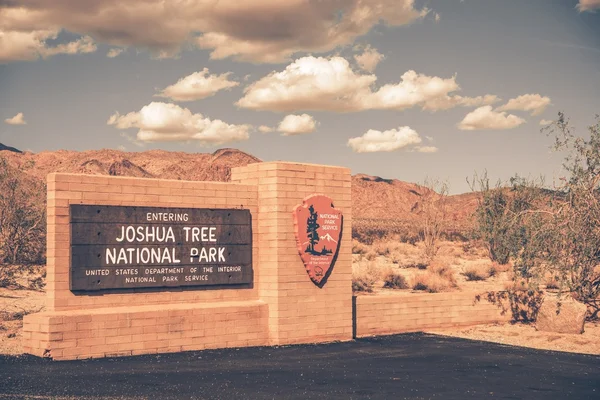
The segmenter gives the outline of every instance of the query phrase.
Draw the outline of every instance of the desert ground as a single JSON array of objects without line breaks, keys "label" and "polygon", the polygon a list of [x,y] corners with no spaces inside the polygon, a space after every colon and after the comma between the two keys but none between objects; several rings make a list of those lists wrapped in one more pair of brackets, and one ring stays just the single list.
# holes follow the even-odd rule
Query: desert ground
[{"label": "desert ground", "polygon": [[[423,255],[423,246],[421,242],[410,244],[387,238],[378,240],[369,245],[353,240],[353,269],[354,281],[365,285],[354,291],[357,296],[392,293],[399,290],[409,293],[466,291],[487,291],[502,290],[510,281],[510,266],[499,266],[490,262],[484,249],[469,242],[442,242],[435,258],[429,262]],[[512,323],[430,330],[426,333],[499,343],[509,345],[549,350],[600,355],[600,322],[586,322],[584,333],[579,335],[542,332],[536,330],[534,324]],[[24,289],[41,276],[44,267],[38,267],[18,278],[20,288],[0,288],[0,354],[22,355],[22,317],[27,314],[44,310],[45,296],[43,289],[33,290]],[[402,276],[390,280],[388,276]]]}]

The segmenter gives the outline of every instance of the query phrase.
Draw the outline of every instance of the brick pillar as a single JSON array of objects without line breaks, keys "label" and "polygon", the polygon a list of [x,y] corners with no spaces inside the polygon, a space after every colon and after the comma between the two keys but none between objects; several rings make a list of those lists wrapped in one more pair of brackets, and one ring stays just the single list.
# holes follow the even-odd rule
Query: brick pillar
[{"label": "brick pillar", "polygon": [[[269,305],[269,332],[270,344],[277,345],[299,343],[312,343],[352,339],[351,239],[351,176],[348,168],[281,162],[267,162],[232,169],[232,182],[258,186],[258,213],[257,217],[258,256],[254,264],[260,273],[255,283],[258,289],[260,299]],[[338,257],[333,270],[326,284],[321,289],[312,283],[299,256],[294,231],[293,210],[296,205],[301,204],[304,198],[315,193],[327,195],[332,198],[336,209],[340,209],[344,215],[343,235]]]}]

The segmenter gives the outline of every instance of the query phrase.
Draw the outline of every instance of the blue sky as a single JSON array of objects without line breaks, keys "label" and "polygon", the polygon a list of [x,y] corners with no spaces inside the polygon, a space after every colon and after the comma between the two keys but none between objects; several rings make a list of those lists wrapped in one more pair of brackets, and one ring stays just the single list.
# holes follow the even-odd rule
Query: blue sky
[{"label": "blue sky", "polygon": [[355,173],[365,173],[419,183],[427,177],[448,180],[452,194],[469,191],[465,178],[486,169],[492,178],[507,179],[515,173],[527,176],[545,175],[547,182],[560,173],[561,157],[548,150],[551,140],[540,133],[541,123],[553,120],[559,110],[566,112],[582,135],[600,111],[600,0],[563,1],[553,0],[336,0],[306,1],[253,0],[240,3],[235,0],[162,2],[158,0],[52,0],[0,0],[0,126],[0,143],[36,152],[64,149],[80,151],[107,148],[137,151],[156,149],[191,152],[210,152],[223,147],[236,147],[267,161],[280,160],[348,166]]}]

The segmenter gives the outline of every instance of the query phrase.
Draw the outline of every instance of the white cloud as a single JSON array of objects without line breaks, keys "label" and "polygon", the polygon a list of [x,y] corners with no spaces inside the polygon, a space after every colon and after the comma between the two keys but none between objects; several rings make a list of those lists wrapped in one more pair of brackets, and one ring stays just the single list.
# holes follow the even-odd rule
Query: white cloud
[{"label": "white cloud", "polygon": [[467,107],[476,107],[478,106],[495,104],[501,100],[497,95],[488,95],[473,97],[465,97],[458,95],[451,95],[453,96],[446,95],[434,98],[427,101],[423,104],[423,110],[434,111],[447,110],[458,106]]},{"label": "white cloud", "polygon": [[269,133],[274,131],[275,129],[265,125],[261,125],[258,127],[258,131],[260,131],[262,133]]},{"label": "white cloud", "polygon": [[439,13],[435,13],[435,21],[438,22],[440,21],[441,17]]},{"label": "white cloud", "polygon": [[383,54],[379,53],[377,49],[367,46],[361,54],[353,56],[354,58],[360,68],[365,71],[372,73],[376,69],[377,65],[386,57]]},{"label": "white cloud", "polygon": [[112,58],[114,58],[123,53],[124,49],[122,48],[113,48],[109,50],[107,54],[107,57]]},{"label": "white cloud", "polygon": [[539,124],[543,126],[549,125],[553,123],[555,121],[543,119],[541,120],[540,120]]},{"label": "white cloud", "polygon": [[422,139],[416,131],[407,126],[403,126],[396,129],[381,131],[370,129],[362,136],[349,139],[347,144],[351,147],[353,151],[358,153],[377,152],[390,152],[417,145],[421,143]]},{"label": "white cloud", "polygon": [[[37,35],[44,31],[66,31],[83,36],[92,36],[97,42],[119,47],[134,47],[151,51],[156,57],[173,57],[183,48],[192,45],[211,50],[211,58],[218,59],[229,57],[252,62],[286,62],[295,52],[324,53],[345,45],[366,34],[375,26],[381,23],[391,26],[406,25],[423,18],[430,11],[426,8],[417,8],[412,0],[338,0],[334,1],[278,0],[254,0],[184,1],[170,2],[162,0],[89,0],[75,2],[71,0],[10,0],[1,2],[0,15],[0,31],[9,34]],[[23,60],[23,53],[30,54],[35,48],[43,45],[43,40],[27,39],[23,41],[3,40],[0,44],[0,54],[5,53],[8,46],[12,49],[8,61]]]},{"label": "white cloud", "polygon": [[108,125],[113,125],[118,129],[139,128],[136,139],[141,142],[164,142],[168,141],[179,142],[196,141],[203,145],[216,145],[248,139],[250,127],[249,125],[238,125],[228,124],[220,120],[211,120],[200,114],[194,114],[188,109],[179,107],[178,105],[159,102],[153,102],[143,107],[139,112],[131,112],[122,116],[118,112],[111,116],[107,122]]},{"label": "white cloud", "polygon": [[178,80],[175,84],[169,86],[154,97],[164,97],[169,98],[175,101],[191,101],[198,100],[213,96],[220,90],[227,90],[239,85],[239,82],[231,81],[229,79],[230,72],[219,75],[211,74],[210,76],[208,68],[204,68],[202,71],[194,73]]},{"label": "white cloud", "polygon": [[464,119],[458,124],[459,129],[464,130],[503,130],[516,128],[527,121],[512,114],[506,115],[506,112],[500,112],[493,110],[491,105],[480,107],[466,115]]},{"label": "white cloud", "polygon": [[542,96],[538,94],[525,94],[509,100],[506,104],[502,106],[497,108],[498,111],[509,111],[513,110],[526,111],[532,111],[532,115],[534,116],[542,114],[545,110],[547,106],[551,104],[551,99],[548,97]]},{"label": "white cloud", "polygon": [[487,95],[474,98],[451,95],[449,94],[460,89],[455,76],[450,78],[433,77],[410,71],[405,72],[398,83],[387,84],[374,91],[373,87],[378,77],[372,74],[361,74],[354,72],[346,59],[337,56],[328,58],[308,56],[297,60],[279,72],[275,71],[248,86],[244,91],[244,96],[236,103],[239,107],[257,110],[284,111],[306,111],[311,110],[324,111],[347,112],[375,109],[386,109],[401,110],[417,106],[433,111],[463,105],[473,106],[491,103],[499,99],[495,96]]},{"label": "white cloud", "polygon": [[437,147],[431,146],[419,146],[414,149],[418,152],[425,153],[433,153],[438,152],[439,149]]},{"label": "white cloud", "polygon": [[598,9],[600,9],[600,0],[579,0],[577,7],[580,12],[588,11],[593,12]]},{"label": "white cloud", "polygon": [[307,114],[297,115],[290,114],[290,115],[285,116],[278,126],[278,131],[283,133],[284,136],[288,136],[301,134],[305,134],[314,132],[317,124],[313,117]]},{"label": "white cloud", "polygon": [[120,151],[126,151],[126,147],[122,145],[120,145],[116,148]]},{"label": "white cloud", "polygon": [[12,117],[13,118],[8,118],[4,120],[4,122],[10,125],[25,125],[26,123],[25,119],[24,121],[24,116],[22,112],[19,112],[19,113]]}]

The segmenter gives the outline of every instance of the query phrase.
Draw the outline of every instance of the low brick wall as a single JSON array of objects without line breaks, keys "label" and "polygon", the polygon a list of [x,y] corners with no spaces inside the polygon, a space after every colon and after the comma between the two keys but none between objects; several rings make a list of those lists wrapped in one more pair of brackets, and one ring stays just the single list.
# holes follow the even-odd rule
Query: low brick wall
[{"label": "low brick wall", "polygon": [[151,354],[215,348],[259,346],[268,344],[268,307],[266,303],[257,301],[209,303],[205,304],[175,304],[156,306],[120,307],[81,310],[51,311],[27,316],[23,334],[26,352],[41,357],[48,357],[58,360]]},{"label": "low brick wall", "polygon": [[495,305],[488,302],[484,299],[476,302],[476,296],[482,292],[440,293],[424,294],[399,292],[390,294],[360,295],[355,297],[355,337],[363,337],[420,331],[430,329],[483,324],[508,321],[511,315],[501,315],[501,310]]}]

